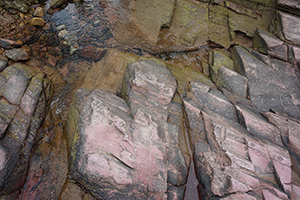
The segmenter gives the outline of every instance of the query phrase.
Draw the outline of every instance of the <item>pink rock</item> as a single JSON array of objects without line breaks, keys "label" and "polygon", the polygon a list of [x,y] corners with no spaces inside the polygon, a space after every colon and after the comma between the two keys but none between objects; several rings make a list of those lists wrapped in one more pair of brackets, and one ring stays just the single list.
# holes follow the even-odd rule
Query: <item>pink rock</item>
[{"label": "pink rock", "polygon": [[256,200],[256,198],[252,196],[248,195],[250,194],[243,193],[241,194],[234,194],[227,196],[229,197],[222,198],[222,200],[247,200],[245,199],[250,200]]},{"label": "pink rock", "polygon": [[287,194],[291,193],[291,179],[292,174],[291,167],[289,166],[287,166],[275,160],[273,160],[273,164],[278,177],[279,177],[280,181],[284,188],[285,192],[289,193]]},{"label": "pink rock", "polygon": [[292,47],[295,59],[300,60],[300,48],[298,47]]},{"label": "pink rock", "polygon": [[280,132],[277,127],[268,122],[261,116],[260,115],[253,112],[245,107],[241,105],[236,105],[236,107],[246,124],[247,130],[256,136],[264,138],[277,144],[282,146],[283,144],[281,139]]},{"label": "pink rock", "polygon": [[[176,190],[169,190],[168,184],[180,188],[181,184],[185,184],[188,170],[178,144],[178,139],[179,129],[176,125],[167,123],[169,113],[168,108],[174,95],[176,88],[176,83],[174,78],[164,65],[155,61],[144,60],[128,66],[125,78],[125,82],[126,92],[128,96],[128,104],[122,99],[110,93],[100,90],[95,90],[87,96],[80,96],[81,92],[77,93],[75,102],[82,102],[80,116],[79,131],[74,139],[81,142],[73,142],[71,168],[71,172],[75,179],[85,186],[96,198],[115,199],[139,199],[143,195],[148,196],[147,199],[167,199],[167,193],[178,194]],[[174,162],[169,158],[181,159],[181,162]],[[168,152],[173,151],[178,152],[174,155]],[[170,175],[175,172],[175,176]],[[82,179],[87,180],[82,183]]]},{"label": "pink rock", "polygon": [[294,184],[290,185],[292,186],[291,199],[292,200],[296,200],[300,199],[300,187]]}]

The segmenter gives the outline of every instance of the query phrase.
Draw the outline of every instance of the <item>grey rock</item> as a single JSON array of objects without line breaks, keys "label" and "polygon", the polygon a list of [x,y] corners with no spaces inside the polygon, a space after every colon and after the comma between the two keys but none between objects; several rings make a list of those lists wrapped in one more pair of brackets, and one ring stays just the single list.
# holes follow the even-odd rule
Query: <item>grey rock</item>
[{"label": "grey rock", "polygon": [[300,102],[299,104],[300,94],[299,81],[296,74],[295,69],[288,63],[275,59],[270,59],[270,66],[264,63],[257,59],[245,49],[241,47],[234,47],[232,54],[232,57],[234,57],[236,70],[240,73],[246,76],[248,80],[249,94],[252,105],[260,109],[265,112],[269,111],[271,109],[280,113],[285,113],[296,118],[300,119]]},{"label": "grey rock", "polygon": [[8,79],[3,95],[10,103],[17,105],[19,105],[23,94],[24,94],[25,91],[29,82],[29,78],[21,74],[14,74]]},{"label": "grey rock", "polygon": [[282,12],[278,12],[278,16],[279,16],[282,28],[283,33],[285,38],[290,41],[295,43],[296,44],[300,45],[300,38],[298,37],[300,33],[300,17],[295,16]]},{"label": "grey rock", "polygon": [[224,66],[221,66],[218,72],[218,80],[216,84],[218,87],[222,87],[232,92],[245,98],[246,98],[247,92],[248,83],[247,78],[241,75],[236,72],[231,70],[228,68]]},{"label": "grey rock", "polygon": [[[0,74],[0,78],[5,88],[4,93],[0,101],[0,169],[0,195],[6,195],[19,190],[24,184],[26,180],[28,167],[33,150],[36,143],[40,127],[46,115],[46,106],[50,96],[44,93],[49,85],[44,84],[44,75],[37,74],[33,79],[32,76],[36,73],[34,69],[19,63],[17,63],[4,69]],[[20,103],[22,99],[22,109],[18,106]]]},{"label": "grey rock", "polygon": [[[183,98],[184,105],[187,116],[188,128],[192,143],[194,152],[197,177],[203,186],[203,194],[208,199],[212,198],[217,195],[221,199],[281,199],[287,200],[291,190],[291,160],[288,150],[267,140],[256,138],[240,124],[222,115],[217,114],[206,107],[202,107],[199,102],[193,100],[194,98]],[[265,128],[267,134],[273,133],[275,126],[269,123],[266,128],[263,123],[267,123],[263,117],[259,117],[256,126],[260,126]],[[251,116],[247,119],[249,127],[249,122],[258,118]],[[281,186],[284,188],[282,193]]]},{"label": "grey rock", "polygon": [[287,45],[284,44],[284,42],[277,38],[276,38],[270,34],[258,29],[257,32],[257,33],[253,40],[253,44],[254,48],[258,50],[260,52],[266,54],[268,54],[276,58],[286,61],[288,60],[288,49]]},{"label": "grey rock", "polygon": [[217,113],[235,121],[237,121],[236,113],[235,108],[231,102],[219,91],[215,89],[211,88],[203,83],[199,82],[191,82],[190,87],[190,91],[204,107],[206,107],[211,110]]},{"label": "grey rock", "polygon": [[15,49],[7,50],[5,51],[5,55],[9,58],[15,61],[23,61],[28,60],[30,56],[28,52],[24,49],[18,48],[20,49]]},{"label": "grey rock", "polygon": [[8,62],[4,60],[0,60],[0,72],[5,69],[8,65]]},{"label": "grey rock", "polygon": [[68,120],[68,124],[73,124],[77,127],[68,129],[68,136],[71,141],[71,155],[70,160],[72,177],[79,182],[97,198],[112,199],[167,199],[168,195],[183,195],[184,187],[181,186],[186,184],[188,165],[181,149],[179,140],[182,129],[176,124],[171,124],[178,121],[174,113],[181,112],[181,106],[172,101],[176,88],[176,81],[164,64],[157,60],[142,60],[127,66],[124,85],[127,102],[113,94],[97,89],[91,92],[82,88],[78,90],[72,103]]}]

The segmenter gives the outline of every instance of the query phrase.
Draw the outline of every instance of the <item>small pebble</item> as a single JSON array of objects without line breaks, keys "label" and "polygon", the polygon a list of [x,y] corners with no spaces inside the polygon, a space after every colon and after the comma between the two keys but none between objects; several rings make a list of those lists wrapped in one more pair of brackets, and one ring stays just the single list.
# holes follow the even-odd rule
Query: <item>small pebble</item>
[{"label": "small pebble", "polygon": [[41,7],[37,7],[34,12],[34,16],[37,17],[43,17],[45,14],[45,10]]}]

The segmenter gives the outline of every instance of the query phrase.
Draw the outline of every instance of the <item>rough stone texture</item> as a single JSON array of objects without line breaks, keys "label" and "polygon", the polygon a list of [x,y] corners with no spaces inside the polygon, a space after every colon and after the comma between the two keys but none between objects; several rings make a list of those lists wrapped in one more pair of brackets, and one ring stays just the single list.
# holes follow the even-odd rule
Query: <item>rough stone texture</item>
[{"label": "rough stone texture", "polygon": [[50,2],[50,7],[55,8],[56,8],[64,4],[65,2],[66,4],[66,0],[50,0],[49,4]]},{"label": "rough stone texture", "polygon": [[138,56],[121,52],[114,49],[109,49],[103,58],[98,63],[94,63],[91,69],[87,75],[81,87],[89,90],[100,89],[113,93],[121,93],[121,90],[125,71],[128,64],[134,62],[138,61]]},{"label": "rough stone texture", "polygon": [[164,1],[158,0],[151,1],[143,0],[139,0],[135,1],[132,1],[131,8],[133,11],[131,15],[133,21],[137,26],[146,38],[144,38],[148,43],[152,45],[156,45],[162,27],[169,27],[171,22],[175,1],[173,0],[162,0]]},{"label": "rough stone texture", "polygon": [[253,48],[264,54],[268,54],[276,58],[286,61],[288,60],[288,49],[287,45],[284,44],[284,42],[266,32],[262,31],[258,29],[257,31],[257,35],[254,37],[253,42]]},{"label": "rough stone texture", "polygon": [[[231,102],[227,100],[225,96],[219,91],[213,88],[212,88],[205,84],[201,82],[191,82],[190,86],[189,88],[192,93],[194,93],[197,98],[198,101],[206,107],[217,113],[235,121],[237,121],[236,113],[235,108]],[[187,96],[189,97],[190,93]]]},{"label": "rough stone texture", "polygon": [[[275,14],[274,11],[267,11],[262,12],[262,17],[253,17],[252,15],[235,13],[236,12],[219,5],[210,5],[209,8],[210,12],[209,21],[209,37],[212,42],[219,44],[226,48],[226,49],[230,47],[230,45],[234,44],[236,39],[236,32],[242,32],[248,36],[253,37],[257,28],[262,29],[260,30],[268,31],[268,26],[271,25],[272,20]],[[255,8],[251,10],[255,10]],[[241,3],[242,1],[238,2]]]},{"label": "rough stone texture", "polygon": [[[150,50],[156,47],[158,40],[161,28],[165,27],[169,27],[172,19],[175,2],[174,0],[157,0],[153,1],[139,0],[137,1],[125,2],[123,3],[127,4],[122,7],[126,9],[120,13],[122,14],[117,21],[115,30],[114,34],[114,38],[120,42],[129,45],[133,46],[137,45]],[[124,15],[123,13],[128,13]],[[130,10],[127,9],[130,8]]]},{"label": "rough stone texture", "polygon": [[13,40],[9,39],[0,38],[0,46],[6,49],[10,49],[16,47],[20,47],[21,45],[21,44]]},{"label": "rough stone texture", "polygon": [[300,21],[299,17],[294,16],[283,12],[277,11],[277,15],[279,19],[279,23],[281,26],[280,28],[283,30],[278,30],[276,31],[282,32],[285,39],[294,43],[300,45],[300,40],[298,36],[299,36],[300,32]]},{"label": "rough stone texture", "polygon": [[299,15],[300,5],[300,1],[298,0],[278,0],[277,3],[277,5],[283,9],[284,9]]},{"label": "rough stone texture", "polygon": [[300,48],[298,47],[292,47],[293,52],[294,56],[295,59],[300,60]]},{"label": "rough stone texture", "polygon": [[248,81],[249,91],[249,95],[252,102],[252,105],[260,109],[265,112],[271,109],[277,112],[281,113],[285,113],[293,117],[300,118],[300,111],[299,96],[300,94],[299,81],[297,77],[295,69],[293,68],[291,64],[278,60],[274,59],[269,59],[269,66],[255,57],[259,53],[253,54],[249,53],[247,50],[241,47],[235,47],[233,50],[232,57],[235,58],[235,66],[237,71],[243,75],[247,76]]},{"label": "rough stone texture", "polygon": [[27,13],[28,11],[28,6],[21,0],[3,0],[0,2],[0,6],[2,6],[8,10],[9,9],[13,9],[18,10],[24,13]]},{"label": "rough stone texture", "polygon": [[7,66],[8,64],[8,62],[4,60],[0,60],[0,72],[4,70]]},{"label": "rough stone texture", "polygon": [[20,48],[19,49],[15,49],[7,50],[5,51],[5,55],[10,59],[14,60],[15,61],[21,61],[28,60],[30,56],[27,50]]},{"label": "rough stone texture", "polygon": [[[292,191],[291,186],[292,179],[291,174],[291,159],[288,150],[269,141],[273,139],[273,135],[268,134],[276,130],[280,134],[278,129],[270,123],[264,121],[262,117],[257,118],[253,115],[244,118],[244,122],[240,124],[223,116],[224,114],[220,115],[220,111],[215,112],[202,103],[201,99],[195,90],[191,90],[188,97],[183,100],[187,117],[189,132],[195,157],[195,161],[196,171],[200,181],[203,186],[202,190],[203,198],[209,199],[216,195],[223,199],[257,199],[261,200],[282,199],[288,199]],[[248,129],[253,132],[258,131],[267,133],[269,136],[264,139],[254,138],[251,133],[244,128],[245,122]],[[257,122],[266,124],[257,124]],[[220,102],[219,107],[223,104]]]},{"label": "rough stone texture", "polygon": [[[4,92],[1,96],[0,105],[0,149],[1,155],[0,166],[1,170],[0,175],[0,194],[3,195],[9,194],[20,189],[25,182],[30,159],[37,139],[38,131],[46,113],[46,105],[49,96],[45,94],[47,90],[50,86],[43,76],[45,75],[38,74],[31,68],[22,64],[16,63],[16,64],[9,66],[3,71],[1,73],[2,81],[4,88]],[[17,106],[21,103],[21,109]]]},{"label": "rough stone texture", "polygon": [[69,127],[68,132],[71,148],[71,171],[72,177],[86,187],[96,198],[115,199],[167,199],[167,194],[183,194],[180,186],[185,184],[187,176],[187,163],[178,143],[179,134],[181,134],[180,127],[167,121],[169,114],[168,110],[176,89],[176,83],[174,78],[163,63],[157,60],[142,60],[135,63],[129,64],[125,73],[124,90],[127,98],[128,104],[122,99],[110,93],[97,89],[91,92],[85,89],[79,89],[74,98],[68,118]]},{"label": "rough stone texture", "polygon": [[35,17],[30,20],[30,25],[35,26],[43,26],[45,24],[45,20],[43,18],[39,17]]},{"label": "rough stone texture", "polygon": [[248,85],[247,78],[228,68],[224,66],[223,66],[219,68],[218,73],[218,77],[215,83],[218,87],[224,88],[242,97],[246,98]]},{"label": "rough stone texture", "polygon": [[229,68],[230,69],[234,70],[234,65],[233,60],[229,57],[220,52],[216,51],[211,51],[209,54],[210,74],[211,80],[215,83],[217,82],[218,78],[218,72],[220,68],[220,67],[225,66]]},{"label": "rough stone texture", "polygon": [[207,42],[209,38],[208,31],[208,11],[206,3],[198,2],[191,2],[183,0],[178,0],[175,7],[171,25],[169,29],[162,29],[158,44],[158,52],[175,51],[183,51],[196,49],[200,46],[204,46]]},{"label": "rough stone texture", "polygon": [[185,65],[177,64],[176,62],[175,66],[172,62],[172,64],[167,64],[168,69],[169,69],[174,77],[175,77],[178,84],[178,88],[177,89],[178,93],[182,96],[185,96],[188,89],[189,82],[192,81],[199,81],[204,83],[208,85],[213,88],[217,88],[216,87],[212,81],[207,76],[191,67]]},{"label": "rough stone texture", "polygon": [[36,17],[43,17],[45,15],[45,11],[44,8],[40,7],[37,7],[35,10],[33,15]]}]

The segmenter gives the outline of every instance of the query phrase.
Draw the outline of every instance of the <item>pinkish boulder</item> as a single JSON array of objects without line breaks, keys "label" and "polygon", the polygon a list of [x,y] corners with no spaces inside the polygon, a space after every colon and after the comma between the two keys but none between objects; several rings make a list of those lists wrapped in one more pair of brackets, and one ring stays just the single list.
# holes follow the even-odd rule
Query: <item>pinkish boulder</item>
[{"label": "pinkish boulder", "polygon": [[6,68],[1,72],[2,86],[4,92],[1,93],[0,108],[0,190],[0,195],[9,194],[20,189],[25,182],[29,162],[37,139],[38,131],[46,113],[46,106],[49,96],[45,90],[45,89],[50,87],[43,74],[39,74],[29,67],[19,63],[13,65]]},{"label": "pinkish boulder", "polygon": [[172,199],[183,199],[184,185],[186,183],[188,166],[179,144],[179,137],[182,131],[178,125],[167,122],[170,115],[168,109],[180,111],[181,106],[172,101],[176,88],[176,81],[164,64],[156,60],[142,60],[135,63],[129,64],[125,73],[124,88],[127,98],[127,102],[113,94],[97,89],[91,92],[85,89],[79,89],[76,94],[71,107],[67,123],[76,127],[73,132],[68,132],[69,143],[71,150],[70,162],[72,178],[87,188],[96,198],[111,199],[165,199],[176,196]]},{"label": "pinkish boulder", "polygon": [[[291,187],[292,179],[291,158],[288,150],[284,147],[272,142],[273,138],[258,134],[264,134],[276,132],[280,135],[279,129],[265,120],[262,116],[258,116],[242,106],[238,106],[238,114],[240,124],[230,118],[226,117],[220,112],[212,111],[209,107],[204,104],[195,90],[191,89],[187,97],[183,100],[187,118],[190,138],[194,152],[196,171],[200,181],[203,186],[202,191],[203,196],[206,200],[217,196],[221,199],[254,199],[258,200],[289,199],[292,191]],[[244,115],[244,121],[240,120],[240,115]],[[249,127],[249,131],[245,129],[245,125]],[[222,104],[220,101],[220,109]]]}]

